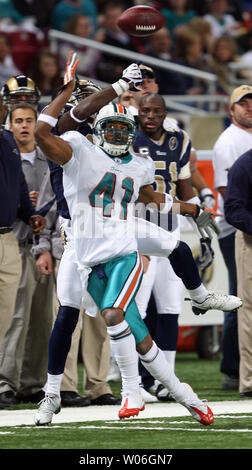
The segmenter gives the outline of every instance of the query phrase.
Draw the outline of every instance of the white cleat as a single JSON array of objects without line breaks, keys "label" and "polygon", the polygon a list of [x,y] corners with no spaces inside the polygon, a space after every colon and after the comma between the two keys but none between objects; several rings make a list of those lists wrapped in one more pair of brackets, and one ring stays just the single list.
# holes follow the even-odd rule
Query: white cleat
[{"label": "white cleat", "polygon": [[195,315],[203,314],[210,310],[214,309],[224,311],[222,312],[228,311],[232,311],[238,309],[242,304],[242,300],[238,297],[231,295],[216,293],[213,292],[208,294],[205,300],[201,303],[195,301],[191,299],[192,309]]},{"label": "white cleat", "polygon": [[140,386],[140,391],[143,399],[145,403],[149,403],[158,402],[158,398],[150,393],[142,386]]},{"label": "white cleat", "polygon": [[144,410],[145,408],[145,403],[140,391],[129,391],[122,394],[122,406],[118,414],[120,419],[132,417],[134,416],[138,416],[139,412]]},{"label": "white cleat", "polygon": [[193,417],[203,425],[208,425],[212,424],[214,420],[214,416],[209,406],[198,397],[189,384],[183,383],[185,395],[185,398],[178,402],[186,407]]},{"label": "white cleat", "polygon": [[46,395],[44,399],[38,404],[40,404],[39,408],[36,413],[34,419],[35,424],[38,425],[43,425],[50,424],[52,420],[53,414],[56,414],[60,412],[61,408],[61,399],[59,396],[55,395]]}]

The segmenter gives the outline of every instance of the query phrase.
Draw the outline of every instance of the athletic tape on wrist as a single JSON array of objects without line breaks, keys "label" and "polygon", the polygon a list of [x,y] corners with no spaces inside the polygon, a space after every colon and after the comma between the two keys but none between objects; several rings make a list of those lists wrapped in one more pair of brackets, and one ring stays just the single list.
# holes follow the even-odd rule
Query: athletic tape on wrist
[{"label": "athletic tape on wrist", "polygon": [[209,197],[213,197],[214,199],[214,196],[211,190],[212,189],[207,188],[203,188],[200,192],[200,195],[202,198],[207,196]]},{"label": "athletic tape on wrist", "polygon": [[119,79],[119,80],[111,85],[115,91],[118,97],[119,96],[121,95],[121,94],[129,89],[129,83],[128,83],[122,79]]},{"label": "athletic tape on wrist", "polygon": [[71,108],[70,113],[71,118],[78,123],[81,123],[85,121],[85,119],[83,120],[78,119],[73,113],[73,112],[75,108]]},{"label": "athletic tape on wrist", "polygon": [[195,204],[200,206],[201,204],[201,202],[198,196],[195,196],[185,201],[188,203]]},{"label": "athletic tape on wrist", "polygon": [[58,120],[59,119],[55,118],[54,117],[47,114],[41,113],[38,118],[38,121],[42,121],[47,123],[48,124],[52,127],[55,127],[56,124]]}]

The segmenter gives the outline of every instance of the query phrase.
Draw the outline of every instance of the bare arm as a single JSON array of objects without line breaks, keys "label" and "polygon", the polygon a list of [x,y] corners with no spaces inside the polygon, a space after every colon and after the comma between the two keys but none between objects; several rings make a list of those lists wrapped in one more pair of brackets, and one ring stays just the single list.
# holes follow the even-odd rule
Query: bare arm
[{"label": "bare arm", "polygon": [[223,198],[224,199],[225,199],[226,189],[226,187],[224,186],[222,187],[217,188],[218,192],[220,193]]},{"label": "bare arm", "polygon": [[[116,93],[112,86],[111,86],[82,100],[74,109],[74,115],[78,120],[83,121],[96,112],[101,108],[117,97]],[[65,131],[78,129],[79,123],[74,120],[71,116],[69,111],[62,115],[60,119],[58,125],[58,129],[61,135]]]},{"label": "bare arm", "polygon": [[[62,165],[71,159],[72,154],[72,150],[69,144],[59,137],[52,134],[51,132],[52,126],[46,122],[38,120],[35,135],[36,140],[41,150],[45,153],[48,158],[57,163]],[[46,108],[43,113],[57,119],[58,115],[69,99],[71,95],[75,85],[75,81],[71,80],[66,86],[63,90]]]},{"label": "bare arm", "polygon": [[[146,205],[150,203],[155,203],[159,210],[162,206],[161,205],[165,203],[165,196],[163,193],[159,193],[154,190],[151,185],[141,187],[139,194],[138,202],[142,202]],[[179,205],[180,213],[182,215],[186,215],[184,214],[190,215],[193,217],[197,217],[199,213],[200,209],[196,204],[187,203],[176,199],[174,199],[173,208],[175,208],[175,205]]]},{"label": "bare arm", "polygon": [[177,194],[180,200],[181,199],[182,201],[186,201],[194,197],[195,197],[195,193],[194,193],[192,184],[192,180],[191,178],[187,178],[185,179],[181,179],[177,181]]}]

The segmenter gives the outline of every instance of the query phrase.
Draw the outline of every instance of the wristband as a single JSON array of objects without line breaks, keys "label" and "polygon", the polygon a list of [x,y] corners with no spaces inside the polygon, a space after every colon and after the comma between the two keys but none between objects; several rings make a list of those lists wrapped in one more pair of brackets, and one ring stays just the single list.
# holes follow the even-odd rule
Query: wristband
[{"label": "wristband", "polygon": [[214,196],[211,190],[212,189],[207,188],[203,188],[200,192],[200,197],[204,198],[204,197],[208,196],[209,197],[213,197],[214,199]]},{"label": "wristband", "polygon": [[47,123],[48,124],[52,127],[56,127],[55,126],[58,121],[58,119],[53,117],[54,116],[51,116],[47,114],[41,113],[38,118],[38,121],[42,121]]},{"label": "wristband", "polygon": [[111,85],[118,96],[122,95],[121,94],[129,89],[129,83],[128,83],[124,80],[123,79],[119,79],[119,80]]},{"label": "wristband", "polygon": [[198,196],[195,196],[191,198],[185,201],[185,202],[198,205],[199,207],[201,204],[201,202]]},{"label": "wristband", "polygon": [[170,195],[166,193],[165,194],[165,202],[160,204],[161,207],[163,207],[159,209],[159,212],[162,214],[168,214],[170,211],[173,205],[173,197]]},{"label": "wristband", "polygon": [[78,119],[73,113],[73,110],[76,109],[72,107],[70,111],[70,115],[72,119],[78,123],[81,123],[85,121],[87,119],[82,120]]}]

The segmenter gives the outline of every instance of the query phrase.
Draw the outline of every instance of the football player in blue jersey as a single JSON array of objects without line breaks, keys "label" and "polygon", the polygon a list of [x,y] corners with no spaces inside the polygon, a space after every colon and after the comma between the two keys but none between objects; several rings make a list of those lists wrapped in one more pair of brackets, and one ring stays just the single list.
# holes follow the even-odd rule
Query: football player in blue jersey
[{"label": "football player in blue jersey", "polygon": [[[171,122],[169,127],[164,130],[164,122],[167,117],[165,102],[159,94],[148,94],[143,96],[139,103],[138,117],[139,129],[133,146],[134,151],[142,155],[148,155],[154,160],[156,168],[154,188],[159,192],[166,193],[185,201],[200,204],[199,198],[195,196],[192,185],[190,170],[191,141],[187,133]],[[181,304],[183,289],[183,285],[180,278],[175,275],[168,258],[166,259],[151,257],[148,270],[144,278],[136,299],[141,315],[145,318],[149,300],[152,290],[155,301],[157,312],[155,328],[155,339],[160,348],[164,351],[166,358],[174,371],[178,331],[178,318],[182,308]],[[213,259],[213,253],[209,238],[200,238],[201,255],[200,259],[202,268],[206,269],[211,263]],[[140,365],[140,372],[142,376],[143,385],[146,390],[153,390],[153,380]],[[179,235],[179,224],[180,220],[178,215],[172,215],[167,229]],[[158,398],[162,400],[169,399],[169,395],[162,385],[158,385],[155,391]],[[146,321],[151,329],[151,311]],[[146,395],[146,400],[151,398]]]}]

